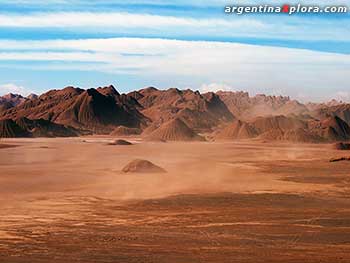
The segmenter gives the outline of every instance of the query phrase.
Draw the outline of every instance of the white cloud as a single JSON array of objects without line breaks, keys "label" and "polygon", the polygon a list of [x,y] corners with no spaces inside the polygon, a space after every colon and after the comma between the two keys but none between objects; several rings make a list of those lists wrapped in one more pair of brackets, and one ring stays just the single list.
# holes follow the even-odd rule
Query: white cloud
[{"label": "white cloud", "polygon": [[0,95],[4,95],[10,93],[16,94],[20,94],[24,96],[26,96],[30,94],[31,92],[22,86],[17,85],[12,83],[9,83],[0,85]]},{"label": "white cloud", "polygon": [[348,91],[339,91],[335,93],[334,97],[331,98],[338,100],[339,101],[347,102],[350,102],[350,92]]},{"label": "white cloud", "polygon": [[63,28],[67,27],[72,28],[76,27],[88,29],[99,27],[102,28],[158,28],[181,27],[191,27],[198,28],[202,27],[209,28],[217,28],[224,27],[233,29],[234,28],[238,29],[243,26],[264,27],[263,23],[253,19],[242,19],[234,21],[230,21],[222,18],[204,18],[198,19],[186,17],[165,16],[159,15],[141,14],[113,12],[100,13],[92,12],[58,12],[56,13],[45,13],[23,14],[0,14],[0,23],[1,27],[30,27],[43,28],[47,27],[56,28]]},{"label": "white cloud", "polygon": [[[297,49],[261,46],[219,42],[131,38],[112,38],[110,39],[61,40],[27,41],[8,41],[0,40],[0,62],[1,66],[18,68],[54,70],[85,70],[105,72],[113,74],[122,73],[132,74],[150,82],[150,84],[165,83],[190,86],[208,90],[227,89],[231,86],[238,90],[245,90],[251,93],[276,93],[296,97],[301,94],[306,94],[304,99],[321,100],[339,90],[347,90],[350,82],[350,55],[329,53]],[[38,61],[34,64],[30,63],[31,60]],[[10,60],[17,62],[6,64]],[[29,63],[21,63],[21,61],[29,61]],[[51,50],[45,53],[41,50]],[[201,86],[204,82],[208,84]]]},{"label": "white cloud", "polygon": [[27,52],[23,53],[19,52],[2,52],[0,55],[0,60],[7,60],[38,61],[42,60],[47,61],[68,61],[91,62],[104,62],[113,61],[117,58],[109,57],[102,53],[100,54],[95,54],[79,52],[71,52],[67,53],[63,52]]},{"label": "white cloud", "polygon": [[[207,6],[222,6],[231,3],[226,0],[190,0],[192,1],[184,0],[129,0],[127,1],[121,1],[117,4],[125,5],[136,4],[144,5],[142,4],[161,5],[185,5],[206,7]],[[112,0],[101,0],[97,1],[85,0],[76,0],[72,1],[66,0],[48,0],[44,1],[40,0],[2,0],[2,3],[11,4],[24,4],[41,6],[54,5],[58,4],[62,5],[75,6],[83,5],[102,6],[107,4],[116,3]],[[324,1],[316,0],[289,0],[288,3],[293,4],[303,3],[304,4],[316,4],[320,5],[330,4],[337,5],[344,4],[344,5],[348,4],[348,0],[322,0]],[[261,0],[237,0],[233,3],[238,4],[262,4]],[[272,4],[283,4],[287,2],[284,0],[266,0],[262,3],[265,4],[269,3]]]},{"label": "white cloud", "polygon": [[215,17],[203,17],[199,18],[187,17],[180,17],[160,14],[158,15],[142,13],[114,12],[86,12],[77,11],[73,12],[51,12],[29,13],[0,13],[0,27],[33,28],[44,28],[57,29],[77,32],[81,33],[90,32],[127,34],[142,35],[148,34],[164,36],[211,37],[239,37],[272,38],[296,40],[298,39],[307,40],[327,40],[350,41],[350,34],[349,27],[345,27],[343,19],[325,19],[321,16],[311,18],[299,16],[280,16],[272,15],[268,17],[256,15],[248,16],[227,15],[223,12]]},{"label": "white cloud", "polygon": [[212,83],[208,84],[202,84],[200,88],[200,91],[203,92],[209,92],[226,91],[233,91],[233,90],[232,86],[226,84],[220,83]]}]

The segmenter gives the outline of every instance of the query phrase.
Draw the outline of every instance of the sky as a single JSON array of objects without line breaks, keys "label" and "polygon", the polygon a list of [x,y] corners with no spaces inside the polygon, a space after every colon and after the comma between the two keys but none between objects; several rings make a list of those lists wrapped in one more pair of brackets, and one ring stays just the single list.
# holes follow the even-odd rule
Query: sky
[{"label": "sky", "polygon": [[[59,89],[70,85],[85,88],[103,86],[113,84],[121,93],[152,86],[163,89],[174,87],[181,89],[188,88],[205,92],[218,90],[247,91],[252,95],[263,93],[270,95],[285,95],[301,101],[326,101],[334,99],[350,102],[350,13],[342,14],[224,14],[225,6],[269,4],[278,5],[286,4],[281,0],[210,0],[134,0],[122,1],[102,0],[98,1],[84,0],[0,0],[0,95],[11,92],[26,95],[30,93],[40,94],[50,89]],[[342,5],[350,7],[350,0],[288,0],[288,4],[329,5]]]}]

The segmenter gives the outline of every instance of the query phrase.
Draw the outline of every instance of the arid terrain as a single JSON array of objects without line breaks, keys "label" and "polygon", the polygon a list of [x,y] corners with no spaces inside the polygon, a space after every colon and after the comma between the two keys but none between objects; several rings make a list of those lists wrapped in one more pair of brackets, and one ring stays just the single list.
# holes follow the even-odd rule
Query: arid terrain
[{"label": "arid terrain", "polygon": [[121,94],[112,86],[85,89],[70,87],[25,97],[11,93],[0,98],[0,262],[90,263],[101,262],[216,262],[350,262],[350,104],[336,101],[325,103],[303,103],[281,96],[256,95],[252,97],[246,92],[201,92],[173,88],[162,90],[150,87]]},{"label": "arid terrain", "polygon": [[296,1],[258,0],[128,0],[0,0],[0,263],[350,263],[350,0],[302,0]]},{"label": "arid terrain", "polygon": [[[20,138],[0,139],[0,262],[82,262],[264,262],[350,262],[350,161],[330,162],[330,159],[350,155],[336,149],[330,144],[294,144],[290,142],[270,142],[259,140],[168,142],[147,140],[137,136],[125,137],[133,145],[121,145],[111,143],[118,137],[90,136],[67,138]],[[131,161],[137,159],[146,159],[167,172],[140,172],[126,173],[121,170]]]}]

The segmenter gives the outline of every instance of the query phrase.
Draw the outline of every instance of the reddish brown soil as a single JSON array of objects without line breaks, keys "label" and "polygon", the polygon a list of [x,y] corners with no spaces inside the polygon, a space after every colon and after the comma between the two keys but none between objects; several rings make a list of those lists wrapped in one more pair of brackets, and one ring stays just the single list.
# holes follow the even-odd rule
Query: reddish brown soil
[{"label": "reddish brown soil", "polygon": [[[315,262],[349,262],[350,236],[350,162],[328,162],[331,157],[338,158],[343,154],[329,145],[244,142],[204,142],[166,143],[144,142],[135,137],[133,147],[106,147],[106,143],[111,137],[86,137],[84,144],[80,138],[44,139],[7,139],[2,143],[22,146],[0,149],[0,262],[13,263],[48,263],[75,262],[84,263],[127,262],[252,262]],[[168,173],[125,173],[121,171],[124,165],[135,158],[146,159],[166,169]]]}]

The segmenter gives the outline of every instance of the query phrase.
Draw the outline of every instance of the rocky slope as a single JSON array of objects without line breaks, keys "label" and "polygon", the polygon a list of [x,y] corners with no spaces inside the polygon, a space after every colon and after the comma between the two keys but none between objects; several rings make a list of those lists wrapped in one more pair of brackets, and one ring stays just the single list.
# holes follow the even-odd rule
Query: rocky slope
[{"label": "rocky slope", "polygon": [[319,104],[313,103],[303,104],[288,97],[259,95],[251,97],[245,92],[211,92],[202,94],[198,91],[186,90],[181,90],[174,88],[163,90],[150,87],[125,94],[121,94],[112,86],[84,89],[69,87],[59,90],[51,90],[39,96],[33,94],[27,97],[19,95],[9,94],[0,98],[0,117],[3,137],[10,136],[73,136],[86,133],[109,134],[115,136],[138,135],[142,133],[142,137],[160,140],[192,140],[203,139],[197,133],[211,133],[211,137],[218,140],[229,140],[258,138],[264,140],[281,140],[297,142],[322,142],[345,141],[350,140],[350,105],[335,101]]},{"label": "rocky slope", "polygon": [[51,122],[47,120],[41,119],[32,120],[25,117],[20,118],[15,120],[10,119],[6,119],[0,120],[0,138],[5,138],[28,137],[72,137],[77,136],[82,133],[71,127],[69,127],[59,124]]},{"label": "rocky slope", "polygon": [[147,134],[146,139],[150,140],[161,141],[159,140],[168,141],[204,141],[204,138],[200,136],[185,124],[180,118],[175,118],[177,119],[170,120],[161,125],[160,127],[156,129],[148,135]]},{"label": "rocky slope", "polygon": [[61,90],[51,90],[34,99],[30,99],[12,108],[4,110],[0,112],[0,119],[16,119],[24,117],[31,119],[44,119],[55,123],[72,126],[78,129],[86,129],[98,133],[108,133],[113,130],[116,126],[123,125],[130,127],[141,127],[147,119],[133,107],[129,106],[129,101],[134,101],[131,99],[126,99],[115,91],[113,86],[104,88],[83,90],[79,88],[67,87]]},{"label": "rocky slope", "polygon": [[267,96],[262,94],[252,97],[251,98],[247,92],[236,92],[220,91],[216,93],[220,98],[226,105],[229,109],[233,115],[242,120],[249,120],[256,117],[261,116],[279,115],[300,114],[304,114],[308,112],[308,108],[304,105],[295,100],[291,100],[289,97],[277,96]]},{"label": "rocky slope", "polygon": [[141,107],[141,112],[151,120],[159,125],[170,120],[177,118],[181,119],[186,125],[192,129],[200,131],[205,130],[209,130],[222,122],[232,121],[234,117],[220,98],[216,94],[212,93],[201,94],[197,91],[187,90],[181,90],[173,88],[166,90],[160,90],[150,87],[138,91],[129,93],[128,96],[133,98],[138,101]]}]

